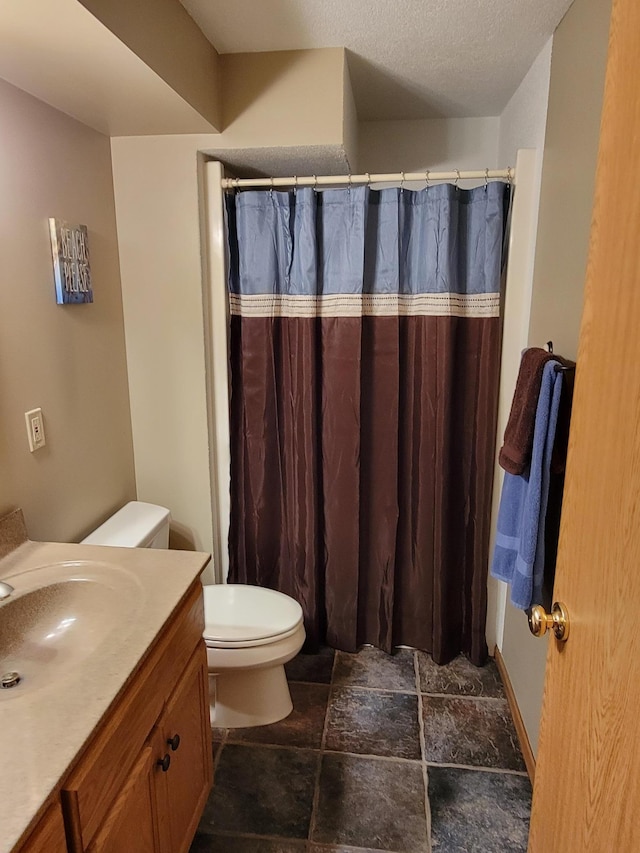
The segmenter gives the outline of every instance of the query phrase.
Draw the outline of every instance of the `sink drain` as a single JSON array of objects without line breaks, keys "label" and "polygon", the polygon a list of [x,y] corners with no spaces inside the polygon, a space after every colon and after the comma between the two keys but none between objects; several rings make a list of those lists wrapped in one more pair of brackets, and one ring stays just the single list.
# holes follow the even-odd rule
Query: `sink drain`
[{"label": "sink drain", "polygon": [[19,673],[14,671],[3,674],[0,680],[0,687],[3,689],[7,689],[17,686],[21,680],[21,677]]}]

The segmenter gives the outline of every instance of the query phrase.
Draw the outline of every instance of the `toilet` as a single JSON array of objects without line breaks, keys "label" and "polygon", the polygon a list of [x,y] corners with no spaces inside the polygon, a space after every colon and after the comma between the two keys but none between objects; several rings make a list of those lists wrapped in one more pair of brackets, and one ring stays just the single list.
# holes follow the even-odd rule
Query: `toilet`
[{"label": "toilet", "polygon": [[[295,600],[277,591],[254,586],[238,584],[216,584],[203,586],[205,621],[204,639],[207,649],[211,724],[216,727],[235,728],[264,725],[279,721],[290,713],[293,707],[283,665],[299,653],[305,639],[302,609]],[[81,544],[150,548],[168,548],[170,513],[165,507],[134,501],[127,504],[84,539]]]}]

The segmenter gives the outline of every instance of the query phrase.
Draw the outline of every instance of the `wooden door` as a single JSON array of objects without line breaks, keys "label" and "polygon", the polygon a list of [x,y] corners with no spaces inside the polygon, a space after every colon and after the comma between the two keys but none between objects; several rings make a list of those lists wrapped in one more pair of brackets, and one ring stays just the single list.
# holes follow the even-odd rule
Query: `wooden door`
[{"label": "wooden door", "polygon": [[157,846],[155,824],[155,781],[158,749],[148,742],[141,752],[120,792],[88,849],[88,853],[130,853],[134,850],[138,853],[155,853]]},{"label": "wooden door", "polygon": [[636,0],[614,0],[612,17],[584,311],[582,326],[554,599],[565,602],[571,619],[570,637],[564,646],[550,639],[529,845],[530,853],[565,850],[569,853],[629,853],[640,850],[640,193],[636,184],[640,173],[640,3]]},{"label": "wooden door", "polygon": [[171,696],[159,725],[163,740],[163,746],[170,758],[170,765],[162,780],[162,787],[157,787],[157,804],[160,832],[160,847],[163,853],[181,853],[188,850],[194,835],[212,784],[213,772],[208,693],[208,671],[205,645],[201,642]]}]

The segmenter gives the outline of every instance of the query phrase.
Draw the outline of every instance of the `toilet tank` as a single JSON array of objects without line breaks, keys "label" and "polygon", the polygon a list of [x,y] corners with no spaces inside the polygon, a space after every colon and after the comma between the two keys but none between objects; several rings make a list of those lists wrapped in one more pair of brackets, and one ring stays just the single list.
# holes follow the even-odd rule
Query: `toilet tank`
[{"label": "toilet tank", "polygon": [[168,548],[170,512],[167,508],[152,504],[135,501],[128,503],[84,539],[79,544],[102,545],[119,547],[152,548],[164,549]]}]

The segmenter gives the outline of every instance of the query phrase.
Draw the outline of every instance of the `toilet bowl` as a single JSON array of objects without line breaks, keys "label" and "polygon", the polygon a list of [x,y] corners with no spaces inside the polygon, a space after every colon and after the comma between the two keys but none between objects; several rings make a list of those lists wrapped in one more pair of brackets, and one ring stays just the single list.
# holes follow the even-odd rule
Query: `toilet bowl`
[{"label": "toilet bowl", "polygon": [[[305,640],[302,609],[296,601],[281,593],[260,587],[238,584],[217,584],[203,586],[205,622],[204,638],[207,649],[211,724],[218,727],[233,728],[263,725],[276,722],[289,714],[293,707],[283,665],[299,652]],[[127,504],[81,542],[85,544],[131,547],[167,548],[170,517],[169,509],[151,504],[135,501]]]},{"label": "toilet bowl", "polygon": [[225,584],[204,587],[205,613],[206,624],[204,634],[208,657],[212,725],[228,728],[264,725],[283,719],[293,708],[283,665],[299,652],[305,639],[302,610],[298,603],[284,594],[268,589],[247,585]]}]

